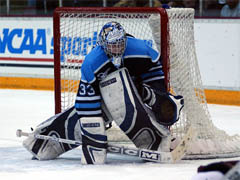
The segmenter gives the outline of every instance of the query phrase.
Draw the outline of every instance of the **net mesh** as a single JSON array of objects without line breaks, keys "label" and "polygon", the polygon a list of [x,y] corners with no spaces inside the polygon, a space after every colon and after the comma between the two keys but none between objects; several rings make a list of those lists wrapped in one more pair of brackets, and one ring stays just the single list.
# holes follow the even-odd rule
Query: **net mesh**
[{"label": "net mesh", "polygon": [[188,150],[188,158],[201,158],[238,156],[240,155],[240,140],[239,136],[229,136],[223,131],[214,126],[209,113],[203,87],[196,54],[194,36],[194,9],[172,9],[167,11],[169,19],[169,30],[170,36],[169,40],[170,46],[170,85],[171,89],[174,93],[183,95],[185,102],[181,120],[172,127],[173,136],[182,138],[186,132],[185,128],[191,124],[196,132],[194,140]]},{"label": "net mesh", "polygon": [[[172,8],[167,11],[169,22],[168,28],[169,36],[168,40],[164,45],[169,46],[169,63],[170,69],[169,73],[170,89],[173,94],[177,94],[183,95],[185,103],[180,119],[171,129],[172,136],[176,139],[172,145],[172,147],[182,139],[191,125],[195,129],[195,135],[193,141],[187,152],[187,158],[231,157],[240,155],[240,136],[229,136],[223,131],[214,126],[209,113],[203,88],[198,64],[196,55],[194,37],[194,10],[190,9]],[[117,21],[125,28],[126,32],[140,39],[144,40],[155,49],[161,50],[161,36],[160,23],[163,19],[156,11],[151,13],[145,13],[142,11],[138,13],[130,13],[123,12],[119,13],[98,11],[97,13],[75,12],[65,12],[59,13],[60,19],[60,54],[61,68],[60,72],[61,80],[61,101],[55,103],[61,103],[61,112],[74,104],[79,81],[81,76],[80,72],[81,64],[86,56],[96,44],[97,40],[97,36],[104,24],[110,21]],[[129,139],[115,126],[108,131],[110,141],[126,141]]]}]

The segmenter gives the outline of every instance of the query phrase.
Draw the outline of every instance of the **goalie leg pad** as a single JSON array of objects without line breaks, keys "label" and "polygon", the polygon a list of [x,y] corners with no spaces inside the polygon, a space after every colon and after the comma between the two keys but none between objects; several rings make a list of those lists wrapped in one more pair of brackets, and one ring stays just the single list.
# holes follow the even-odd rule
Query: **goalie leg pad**
[{"label": "goalie leg pad", "polygon": [[149,108],[144,105],[126,68],[123,68],[110,74],[102,81],[100,83],[100,88],[101,94],[106,105],[113,119],[120,128],[129,138],[136,146],[140,148],[144,148],[154,150],[158,150],[161,143],[163,137],[169,136],[169,130],[166,128],[158,124],[154,115]]},{"label": "goalie leg pad", "polygon": [[[65,152],[64,148],[61,143],[60,143],[53,141],[49,141],[45,140],[37,139],[30,137],[28,139],[24,140],[23,145],[34,157],[35,158],[39,160],[49,160],[54,159],[60,155]],[[52,136],[59,137],[57,136],[52,134],[48,134]]]},{"label": "goalie leg pad", "polygon": [[[72,107],[62,113],[56,115],[50,118],[39,125],[37,127],[34,131],[33,133],[36,134],[52,136],[59,138],[82,141],[81,140],[80,125],[79,121],[78,116],[74,108],[75,107]],[[45,160],[54,159],[63,153],[76,147],[78,147],[76,145],[72,145],[64,143],[55,142],[55,141],[36,139],[32,137],[28,137],[27,139],[23,141],[23,146],[39,160]]]},{"label": "goalie leg pad", "polygon": [[82,164],[104,164],[106,160],[107,144],[107,138],[105,130],[104,121],[102,117],[84,117],[80,119],[81,123],[82,141],[82,156],[81,160]]}]

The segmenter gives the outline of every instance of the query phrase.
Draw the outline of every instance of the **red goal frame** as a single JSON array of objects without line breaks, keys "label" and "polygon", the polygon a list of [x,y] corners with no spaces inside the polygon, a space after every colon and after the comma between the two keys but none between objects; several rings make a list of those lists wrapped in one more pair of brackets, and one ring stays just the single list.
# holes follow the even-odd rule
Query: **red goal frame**
[{"label": "red goal frame", "polygon": [[169,35],[169,25],[168,16],[166,10],[167,9],[159,8],[106,8],[98,7],[100,8],[80,7],[61,7],[55,9],[53,17],[54,40],[54,78],[55,110],[55,114],[60,113],[61,111],[61,76],[60,47],[60,14],[65,13],[75,13],[79,12],[84,13],[95,13],[97,12],[102,13],[100,12],[107,13],[142,13],[156,13],[160,14],[161,18],[160,28],[161,30],[161,52],[163,68],[165,76],[166,86],[169,91]]}]

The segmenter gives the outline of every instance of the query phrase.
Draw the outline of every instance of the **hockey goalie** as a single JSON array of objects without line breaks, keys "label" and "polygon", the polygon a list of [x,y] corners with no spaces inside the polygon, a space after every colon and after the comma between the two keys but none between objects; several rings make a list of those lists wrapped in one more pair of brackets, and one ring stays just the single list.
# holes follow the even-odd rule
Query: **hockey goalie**
[{"label": "hockey goalie", "polygon": [[[177,122],[180,112],[183,107],[183,97],[179,95],[175,96],[169,93],[165,87],[164,80],[164,74],[162,66],[160,53],[147,45],[145,41],[136,38],[126,33],[123,27],[117,22],[109,22],[102,27],[99,35],[97,44],[85,58],[81,68],[81,77],[74,107],[72,107],[61,113],[54,116],[37,126],[33,133],[38,134],[73,140],[77,140],[82,142],[82,153],[81,160],[82,164],[101,164],[105,163],[108,142],[106,130],[110,123],[114,121],[133,143],[138,148],[143,148],[156,151],[170,152],[170,132],[168,127]],[[24,146],[36,159],[43,160],[54,159],[65,152],[71,150],[77,146],[53,141],[37,139],[30,137],[23,141]]]}]

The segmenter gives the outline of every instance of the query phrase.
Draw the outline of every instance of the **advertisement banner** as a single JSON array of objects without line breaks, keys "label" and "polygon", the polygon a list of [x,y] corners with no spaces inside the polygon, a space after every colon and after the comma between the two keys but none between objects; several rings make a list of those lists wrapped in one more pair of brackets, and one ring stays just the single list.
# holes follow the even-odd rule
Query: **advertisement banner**
[{"label": "advertisement banner", "polygon": [[52,18],[23,18],[19,19],[15,17],[16,18],[1,18],[0,29],[0,58],[5,60],[16,59],[27,59],[41,61],[45,61],[43,60],[49,61],[53,60],[53,25]]}]

